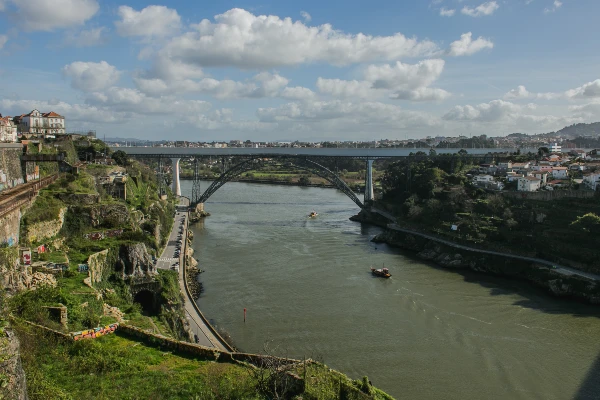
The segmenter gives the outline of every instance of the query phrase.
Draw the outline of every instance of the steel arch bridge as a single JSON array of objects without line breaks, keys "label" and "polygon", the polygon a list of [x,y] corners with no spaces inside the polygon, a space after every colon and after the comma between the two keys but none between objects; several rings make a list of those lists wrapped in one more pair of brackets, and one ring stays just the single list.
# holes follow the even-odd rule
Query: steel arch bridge
[{"label": "steel arch bridge", "polygon": [[353,190],[341,179],[333,172],[316,161],[305,157],[298,157],[286,156],[273,159],[265,159],[252,157],[236,164],[225,171],[198,197],[192,196],[192,205],[194,206],[199,203],[203,203],[222,186],[226,183],[236,178],[246,172],[259,169],[271,165],[277,165],[283,162],[299,169],[307,171],[316,175],[326,180],[349,197],[355,204],[361,208],[365,207],[362,201],[358,198]]}]

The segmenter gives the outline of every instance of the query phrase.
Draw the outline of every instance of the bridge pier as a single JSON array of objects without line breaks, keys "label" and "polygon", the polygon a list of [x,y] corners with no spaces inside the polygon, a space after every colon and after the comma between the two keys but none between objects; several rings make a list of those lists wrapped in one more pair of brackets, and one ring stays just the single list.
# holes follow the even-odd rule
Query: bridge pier
[{"label": "bridge pier", "polygon": [[365,190],[364,193],[364,202],[367,207],[370,201],[374,200],[374,194],[372,174],[372,167],[374,160],[370,159],[367,159],[366,164]]},{"label": "bridge pier", "polygon": [[172,175],[172,189],[173,193],[177,196],[181,196],[180,180],[179,175],[179,164],[180,158],[171,158],[172,162],[172,170],[173,168]]}]

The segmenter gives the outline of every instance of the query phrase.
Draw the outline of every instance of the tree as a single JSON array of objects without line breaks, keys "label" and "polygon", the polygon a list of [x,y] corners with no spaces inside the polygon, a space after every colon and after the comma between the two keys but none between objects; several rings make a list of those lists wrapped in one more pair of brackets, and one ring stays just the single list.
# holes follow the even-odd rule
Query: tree
[{"label": "tree", "polygon": [[308,186],[310,184],[310,180],[307,176],[303,175],[298,180],[298,184],[301,186]]},{"label": "tree", "polygon": [[126,153],[125,152],[121,150],[116,150],[112,155],[112,159],[120,166],[127,166],[128,161],[128,157]]},{"label": "tree", "polygon": [[538,149],[538,154],[541,158],[542,157],[550,153],[548,147],[541,147],[539,148]]},{"label": "tree", "polygon": [[579,217],[569,225],[580,228],[586,232],[595,233],[600,233],[600,217],[593,213],[588,213]]},{"label": "tree", "polygon": [[431,148],[429,152],[429,156],[431,157],[435,157],[437,154],[436,150],[432,148]]}]

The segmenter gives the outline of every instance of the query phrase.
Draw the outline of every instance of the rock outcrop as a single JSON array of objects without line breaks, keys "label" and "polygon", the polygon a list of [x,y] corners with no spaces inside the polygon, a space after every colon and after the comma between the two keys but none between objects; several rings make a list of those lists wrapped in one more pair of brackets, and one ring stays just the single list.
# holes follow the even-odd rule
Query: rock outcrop
[{"label": "rock outcrop", "polygon": [[90,205],[98,203],[100,198],[99,194],[93,194],[71,193],[59,193],[55,196],[65,203],[68,204],[80,206],[85,205]]},{"label": "rock outcrop", "polygon": [[119,203],[111,204],[100,204],[88,207],[92,226],[96,227],[100,226],[108,228],[114,228],[121,227],[128,224],[130,220],[129,213],[126,205]]},{"label": "rock outcrop", "polygon": [[458,248],[416,235],[389,229],[373,238],[374,242],[386,243],[391,246],[413,251],[419,258],[431,261],[445,268],[457,269],[461,268],[501,276],[509,277],[527,281],[544,288],[552,294],[561,297],[569,297],[595,304],[600,304],[600,284],[591,279],[577,275],[567,275],[546,266],[530,261],[513,258],[508,256],[494,255]]},{"label": "rock outcrop", "polygon": [[135,243],[137,244],[122,245],[119,250],[118,258],[115,269],[117,273],[121,274],[122,278],[139,277],[143,277],[156,274],[157,272],[156,267],[147,251],[147,249],[144,243]]}]

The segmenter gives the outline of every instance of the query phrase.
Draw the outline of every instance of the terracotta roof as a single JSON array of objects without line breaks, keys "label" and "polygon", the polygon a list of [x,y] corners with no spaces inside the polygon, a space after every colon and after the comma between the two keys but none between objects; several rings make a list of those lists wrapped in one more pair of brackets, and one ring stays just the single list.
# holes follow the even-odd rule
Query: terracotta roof
[{"label": "terracotta roof", "polygon": [[566,170],[569,168],[565,167],[554,167],[551,169],[556,170]]},{"label": "terracotta roof", "polygon": [[528,176],[524,176],[526,177],[520,177],[519,180],[522,179],[526,179],[532,181],[542,181],[539,179],[534,177]]},{"label": "terracotta roof", "polygon": [[60,115],[52,111],[51,112],[43,114],[41,115],[44,117],[48,117],[65,118]]}]

